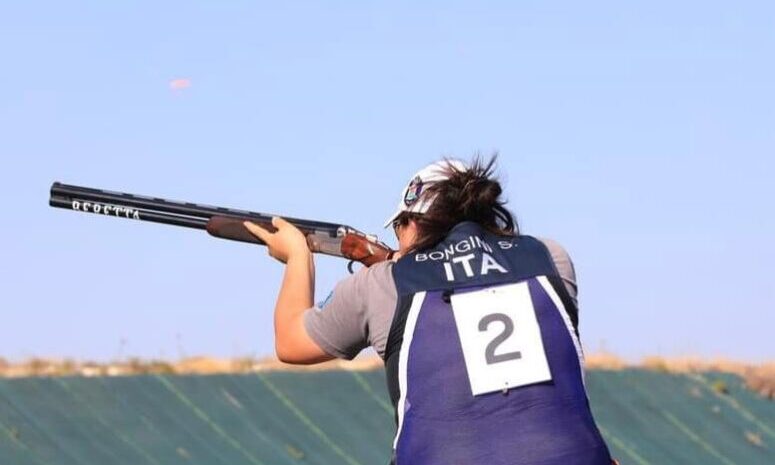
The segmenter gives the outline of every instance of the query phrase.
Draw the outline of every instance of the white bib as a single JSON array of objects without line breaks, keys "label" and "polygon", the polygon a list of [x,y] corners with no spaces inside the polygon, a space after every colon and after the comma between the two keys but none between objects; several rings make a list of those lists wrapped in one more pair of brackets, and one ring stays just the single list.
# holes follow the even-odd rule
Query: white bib
[{"label": "white bib", "polygon": [[451,295],[451,304],[462,348],[471,389],[474,396],[496,391],[503,391],[521,386],[552,380],[534,307],[530,296],[527,281],[475,291]]}]

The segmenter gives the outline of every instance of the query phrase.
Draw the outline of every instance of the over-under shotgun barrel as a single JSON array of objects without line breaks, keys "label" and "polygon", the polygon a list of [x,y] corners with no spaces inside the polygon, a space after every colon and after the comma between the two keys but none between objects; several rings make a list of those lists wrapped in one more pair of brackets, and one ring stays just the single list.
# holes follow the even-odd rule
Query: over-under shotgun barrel
[{"label": "over-under shotgun barrel", "polygon": [[[237,231],[236,224],[242,229],[240,221],[249,220],[272,229],[271,222],[272,215],[244,210],[212,206],[186,202],[65,184],[54,181],[51,187],[49,206],[109,216],[147,221],[206,230],[216,236],[235,240],[262,244],[263,242],[245,231]],[[332,238],[339,236],[352,229],[348,226],[339,224],[294,218],[284,218],[307,234],[326,235]],[[220,234],[220,229],[231,226],[228,234]]]},{"label": "over-under shotgun barrel", "polygon": [[52,196],[49,200],[49,205],[53,207],[61,208],[110,216],[147,221],[199,229],[205,229],[209,219],[190,216],[177,215],[170,213],[139,208],[135,208],[113,203],[108,203],[92,201],[88,201],[78,198],[71,198]]},{"label": "over-under shotgun barrel", "polygon": [[[178,215],[190,216],[208,219],[213,216],[227,216],[256,219],[264,222],[267,218],[271,219],[272,215],[244,210],[206,205],[180,201],[176,201],[153,197],[64,184],[55,181],[51,188],[51,198],[76,199],[87,201],[170,213]],[[326,230],[332,227],[347,226],[333,223],[302,219],[283,217],[288,221],[312,230]]]}]

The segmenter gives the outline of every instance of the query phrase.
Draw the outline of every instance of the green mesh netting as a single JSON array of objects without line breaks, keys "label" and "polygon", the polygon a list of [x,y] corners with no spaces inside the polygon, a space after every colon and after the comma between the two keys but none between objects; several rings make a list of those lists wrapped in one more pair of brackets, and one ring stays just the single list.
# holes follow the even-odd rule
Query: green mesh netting
[{"label": "green mesh netting", "polygon": [[[362,465],[387,464],[394,428],[392,411],[387,397],[383,371],[359,372],[262,373],[243,375],[196,376],[142,376],[103,378],[0,379],[0,464],[115,465],[229,464],[276,465],[289,464]],[[589,372],[586,383],[595,415],[611,450],[623,465],[676,464],[775,465],[775,404],[743,389],[741,379],[726,374],[677,375],[639,370]]]}]

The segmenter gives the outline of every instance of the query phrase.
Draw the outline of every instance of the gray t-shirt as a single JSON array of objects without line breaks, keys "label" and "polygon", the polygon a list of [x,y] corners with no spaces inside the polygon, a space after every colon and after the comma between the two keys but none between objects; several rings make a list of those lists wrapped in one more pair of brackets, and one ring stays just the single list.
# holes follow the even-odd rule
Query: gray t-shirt
[{"label": "gray t-shirt", "polygon": [[[397,291],[392,272],[393,262],[389,261],[376,264],[368,268],[363,268],[339,282],[324,303],[307,310],[304,317],[305,327],[311,338],[327,353],[337,358],[352,359],[363,349],[370,346],[383,358],[389,333],[397,303]],[[575,271],[568,253],[557,242],[546,239],[540,239],[550,252],[556,267],[572,299],[576,302],[577,290]]]}]

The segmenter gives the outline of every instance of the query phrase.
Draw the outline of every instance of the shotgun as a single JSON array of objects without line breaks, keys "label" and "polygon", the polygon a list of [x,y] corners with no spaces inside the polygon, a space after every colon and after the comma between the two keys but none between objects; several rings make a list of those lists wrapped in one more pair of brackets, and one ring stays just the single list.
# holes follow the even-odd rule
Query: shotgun
[{"label": "shotgun", "polygon": [[[191,203],[64,184],[56,182],[51,185],[49,206],[114,217],[159,223],[204,230],[214,237],[264,245],[265,243],[250,233],[242,223],[247,220],[257,224],[272,232],[277,231],[271,224],[272,215],[242,210]],[[359,262],[366,266],[392,258],[394,251],[372,235],[365,234],[347,225],[318,221],[283,217],[302,231],[312,252],[345,258],[349,260],[348,269],[352,272],[352,262]]]}]

